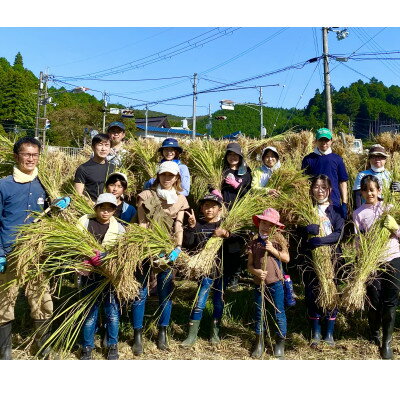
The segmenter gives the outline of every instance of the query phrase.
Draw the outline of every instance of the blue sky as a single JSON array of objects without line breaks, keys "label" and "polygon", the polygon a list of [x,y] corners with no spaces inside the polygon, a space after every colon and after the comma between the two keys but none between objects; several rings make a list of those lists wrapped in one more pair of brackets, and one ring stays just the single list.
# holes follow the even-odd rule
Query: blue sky
[{"label": "blue sky", "polygon": [[[200,91],[219,86],[223,83],[235,82],[303,62],[322,53],[321,27],[242,27],[230,28],[224,19],[219,30],[214,27],[170,27],[163,18],[154,21],[165,27],[71,27],[67,28],[59,27],[0,27],[1,55],[12,62],[18,50],[23,54],[25,67],[30,69],[38,76],[40,71],[46,70],[60,81],[68,82],[71,86],[84,86],[94,90],[88,92],[100,97],[102,91],[110,92],[110,101],[144,109],[143,103],[158,101],[191,93],[193,72],[199,73],[198,90]],[[248,82],[245,86],[278,85],[264,88],[264,100],[271,107],[305,107],[317,88],[323,90],[322,61]],[[349,35],[345,40],[338,41],[334,32],[329,33],[329,54],[344,54],[396,50],[400,48],[400,27],[373,28],[365,26],[361,28],[348,27]],[[338,89],[360,79],[366,81],[373,76],[383,81],[386,85],[399,84],[400,72],[400,61],[379,60],[357,61],[351,60],[346,63],[331,62],[331,82]],[[172,57],[121,73],[111,74],[97,79],[120,80],[134,80],[179,77],[173,79],[137,82],[122,82],[64,78],[88,74],[92,77],[100,77],[96,72],[127,64],[131,62],[133,66],[148,59],[137,61],[156,53],[164,54],[184,47],[192,44],[192,49]],[[210,103],[212,111],[218,110],[220,99],[230,99],[236,102],[258,102],[258,89],[252,89],[200,94],[198,98],[198,115],[205,114]],[[187,97],[149,106],[152,110],[190,117],[192,112],[192,97]],[[208,37],[213,40],[200,46],[200,41]],[[60,86],[61,82],[55,82],[54,86]],[[99,19],[99,24],[104,23],[104,19]],[[149,20],[142,23],[151,25]],[[248,24],[248,18],[242,21]]]}]

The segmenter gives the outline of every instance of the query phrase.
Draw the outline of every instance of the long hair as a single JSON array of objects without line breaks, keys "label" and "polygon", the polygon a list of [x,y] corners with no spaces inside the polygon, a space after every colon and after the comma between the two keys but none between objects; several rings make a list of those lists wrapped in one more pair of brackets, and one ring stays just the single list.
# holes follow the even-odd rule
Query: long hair
[{"label": "long hair", "polygon": [[312,190],[317,181],[320,180],[327,186],[330,192],[328,197],[329,201],[330,199],[332,188],[332,186],[330,178],[326,175],[322,174],[318,174],[320,175],[315,176],[310,179],[310,195],[314,204],[316,204],[316,201],[313,195],[313,194]]},{"label": "long hair", "polygon": [[361,191],[367,191],[368,189],[367,185],[371,182],[374,182],[378,190],[382,189],[381,188],[381,185],[379,180],[376,176],[370,175],[366,175],[361,179],[360,186]]},{"label": "long hair", "polygon": [[[181,183],[181,178],[179,173],[175,176],[177,176],[177,180],[175,182],[173,186],[174,188],[177,192],[178,193],[182,192],[183,190]],[[156,190],[158,185],[160,184],[159,176],[157,173],[157,176],[150,189]]]}]

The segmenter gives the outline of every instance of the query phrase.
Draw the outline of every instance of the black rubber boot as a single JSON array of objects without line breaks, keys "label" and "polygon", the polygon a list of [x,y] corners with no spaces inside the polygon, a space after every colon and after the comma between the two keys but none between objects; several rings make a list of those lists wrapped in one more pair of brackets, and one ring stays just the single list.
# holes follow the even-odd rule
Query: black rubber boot
[{"label": "black rubber boot", "polygon": [[215,345],[219,344],[221,340],[219,336],[220,326],[220,324],[221,320],[217,319],[213,319],[211,326],[211,331],[210,340],[212,345]]},{"label": "black rubber boot", "polygon": [[34,343],[34,350],[37,356],[42,358],[46,358],[49,354],[51,350],[51,348],[49,345],[44,348],[42,348],[45,343],[49,338],[51,334],[50,331],[50,323],[48,319],[46,320],[33,320],[34,328],[34,336],[35,334]]},{"label": "black rubber boot", "polygon": [[369,336],[369,338],[370,342],[378,346],[379,347],[381,347],[380,333],[381,319],[381,315],[380,311],[370,307],[368,311]]},{"label": "black rubber boot", "polygon": [[92,360],[92,348],[89,346],[83,346],[81,350],[80,360]]},{"label": "black rubber boot", "polygon": [[142,329],[134,329],[134,343],[132,347],[133,354],[136,356],[143,354],[142,334]]},{"label": "black rubber boot", "polygon": [[10,321],[0,326],[0,360],[12,360],[12,336],[11,332],[12,326],[12,322]]},{"label": "black rubber boot", "polygon": [[168,349],[167,338],[167,327],[165,326],[160,326],[159,328],[157,342],[157,348],[161,350],[166,350]]},{"label": "black rubber boot", "polygon": [[117,360],[119,359],[118,348],[117,344],[113,344],[109,346],[108,345],[108,349],[107,360]]},{"label": "black rubber boot", "polygon": [[391,347],[392,337],[394,328],[396,312],[396,307],[391,307],[389,308],[384,308],[382,311],[382,346],[380,351],[382,359],[393,359],[393,351]]},{"label": "black rubber boot", "polygon": [[256,341],[255,341],[253,350],[251,354],[251,357],[255,359],[259,359],[262,357],[264,350],[264,339],[262,334],[260,335],[256,334]]},{"label": "black rubber boot", "polygon": [[320,341],[322,336],[321,333],[321,328],[320,319],[312,319],[310,320],[311,326],[311,339],[310,346],[313,348],[317,347]]},{"label": "black rubber boot", "polygon": [[195,343],[196,342],[200,324],[200,320],[190,320],[189,323],[189,330],[187,338],[181,343],[182,348],[183,347],[188,347],[186,348],[192,347]]},{"label": "black rubber boot", "polygon": [[335,344],[333,335],[334,331],[334,328],[336,320],[334,320],[327,318],[326,321],[326,329],[324,339],[323,337],[324,342],[331,346],[334,346]]},{"label": "black rubber boot", "polygon": [[274,355],[275,357],[280,359],[284,359],[284,352],[285,342],[285,338],[279,337],[279,335],[276,339],[276,342],[274,346]]}]

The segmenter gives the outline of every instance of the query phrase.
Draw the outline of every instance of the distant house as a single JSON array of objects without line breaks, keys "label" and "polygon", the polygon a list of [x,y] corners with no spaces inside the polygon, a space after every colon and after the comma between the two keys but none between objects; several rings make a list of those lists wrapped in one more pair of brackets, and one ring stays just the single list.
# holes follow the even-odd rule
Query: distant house
[{"label": "distant house", "polygon": [[[149,128],[150,127],[167,128],[171,128],[170,124],[167,118],[167,116],[163,115],[165,116],[149,117],[147,119]],[[146,122],[146,118],[136,118],[135,121],[136,125],[141,125],[145,126]]]},{"label": "distant house", "polygon": [[[152,126],[148,126],[147,133],[147,137],[159,141],[163,141],[165,138],[170,137],[183,140],[191,140],[193,131],[180,128],[164,128]],[[145,135],[145,125],[136,125],[137,130],[136,135],[143,138]],[[207,136],[196,132],[196,138],[204,138]]]}]

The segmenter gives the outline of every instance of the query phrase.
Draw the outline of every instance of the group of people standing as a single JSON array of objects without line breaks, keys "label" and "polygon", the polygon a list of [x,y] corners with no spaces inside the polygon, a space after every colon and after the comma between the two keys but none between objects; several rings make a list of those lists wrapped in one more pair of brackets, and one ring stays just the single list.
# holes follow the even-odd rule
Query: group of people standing
[{"label": "group of people standing", "polygon": [[[228,212],[236,199],[246,195],[250,189],[261,191],[267,196],[279,196],[280,192],[268,184],[273,173],[284,166],[276,147],[269,146],[262,150],[260,167],[252,171],[247,164],[240,145],[235,142],[228,143],[224,157],[220,190],[210,187],[208,192],[198,203],[201,216],[196,216],[187,199],[190,192],[190,176],[188,167],[179,160],[183,150],[174,138],[165,139],[158,150],[160,157],[156,176],[148,181],[137,197],[135,206],[126,202],[127,176],[117,170],[123,161],[125,128],[119,121],[109,124],[108,134],[98,134],[92,138],[93,157],[77,169],[74,179],[76,192],[91,199],[95,213],[82,216],[79,221],[81,229],[85,229],[106,248],[114,243],[117,237],[124,234],[126,225],[134,222],[147,229],[154,220],[161,219],[165,222],[176,246],[169,254],[160,254],[157,259],[146,259],[135,276],[140,285],[139,294],[129,307],[133,331],[133,355],[140,356],[143,352],[143,322],[150,281],[155,277],[160,311],[158,326],[157,346],[161,351],[168,348],[167,328],[170,323],[174,273],[173,267],[183,248],[189,251],[200,251],[211,237],[223,238],[219,258],[221,265],[199,281],[199,286],[189,318],[188,336],[180,345],[188,349],[195,344],[208,295],[213,292],[213,312],[210,336],[212,345],[220,342],[220,328],[224,307],[224,292],[229,285],[235,287],[238,283],[243,255],[247,253],[247,270],[254,278],[254,315],[256,340],[251,354],[253,358],[261,358],[264,351],[264,332],[266,328],[265,303],[271,304],[275,321],[276,332],[274,356],[283,359],[287,329],[285,309],[288,305],[285,290],[285,271],[283,265],[290,261],[290,253],[279,211],[270,207],[252,218],[258,234],[250,241],[221,227],[223,207]],[[332,151],[332,133],[326,127],[317,130],[315,151],[303,158],[302,169],[310,178],[310,195],[320,222],[300,228],[301,244],[298,264],[304,268],[305,299],[311,330],[311,346],[316,348],[321,340],[334,346],[334,328],[338,309],[323,310],[318,303],[319,282],[311,261],[311,250],[321,246],[333,246],[332,259],[335,266],[340,264],[340,245],[348,212],[347,185],[348,177],[343,159]],[[392,181],[390,173],[384,168],[388,155],[381,145],[373,145],[369,153],[370,170],[359,172],[353,190],[356,207],[353,216],[356,231],[365,232],[385,213],[384,227],[390,231],[390,249],[384,266],[368,285],[370,339],[380,347],[382,359],[394,358],[391,344],[398,301],[400,269],[399,227],[382,202],[382,187],[387,184],[395,191],[400,191],[400,184]],[[0,359],[11,359],[11,329],[18,289],[6,285],[13,279],[15,273],[8,259],[14,245],[16,229],[21,225],[34,222],[31,213],[46,208],[47,195],[37,176],[37,168],[41,147],[37,140],[27,137],[19,140],[14,147],[15,165],[13,175],[0,179],[0,327]],[[106,334],[104,341],[108,359],[118,359],[118,340],[120,304],[110,284],[93,304],[82,325],[80,359],[91,360],[101,305],[104,309]],[[53,306],[50,293],[37,295],[38,291],[28,287],[26,291],[36,329],[35,339],[36,347],[45,357],[50,349],[43,346],[49,336]],[[97,289],[103,277],[91,271],[91,267],[99,267],[106,254],[96,250],[93,256],[83,261],[84,268],[78,270],[84,294]]]}]

